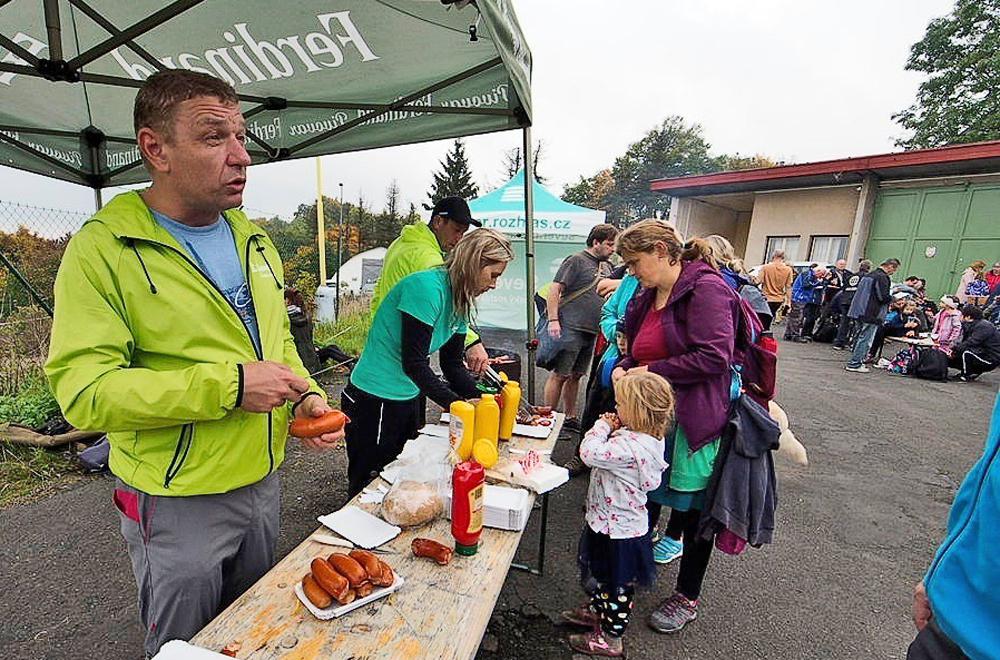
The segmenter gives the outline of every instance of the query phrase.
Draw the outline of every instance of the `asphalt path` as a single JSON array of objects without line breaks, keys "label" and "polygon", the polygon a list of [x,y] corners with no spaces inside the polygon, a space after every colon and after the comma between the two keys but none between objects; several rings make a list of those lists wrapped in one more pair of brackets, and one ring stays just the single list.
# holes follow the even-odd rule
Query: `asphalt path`
[{"label": "asphalt path", "polygon": [[[697,620],[676,636],[657,635],[644,624],[647,613],[673,589],[677,566],[662,568],[656,587],[640,593],[626,641],[630,658],[902,658],[914,632],[909,617],[911,587],[921,576],[943,534],[948,508],[960,481],[981,452],[999,378],[992,374],[973,384],[922,382],[875,371],[864,376],[843,371],[846,357],[824,345],[781,344],[778,400],[790,416],[792,428],[808,449],[810,465],[804,469],[778,459],[780,506],[775,544],[734,557],[713,555]],[[114,480],[96,476],[34,501],[0,510],[0,658],[72,658],[133,659],[141,657],[141,640],[133,580],[110,496]],[[580,600],[574,550],[581,528],[586,479],[577,479],[552,494],[544,576],[510,572],[479,656],[483,658],[573,658],[564,641],[567,630],[556,625],[559,612]],[[316,527],[315,516],[337,508],[345,496],[345,453],[318,454],[293,446],[283,468],[283,517],[279,553],[285,554]],[[539,516],[535,513],[522,542],[520,560],[535,562]],[[516,349],[515,338],[487,335],[488,341]],[[567,459],[573,443],[559,442],[555,459]]]}]

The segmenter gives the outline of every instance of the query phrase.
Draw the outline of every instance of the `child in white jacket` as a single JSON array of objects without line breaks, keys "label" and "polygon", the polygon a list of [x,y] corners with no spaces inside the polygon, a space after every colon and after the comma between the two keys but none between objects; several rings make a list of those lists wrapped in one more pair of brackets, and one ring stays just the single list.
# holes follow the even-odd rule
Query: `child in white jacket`
[{"label": "child in white jacket", "polygon": [[625,654],[622,637],[628,625],[636,584],[652,584],[655,577],[655,567],[648,531],[647,492],[656,489],[668,464],[664,457],[664,435],[673,418],[674,398],[671,386],[664,378],[650,372],[631,371],[614,384],[618,412],[603,414],[581,441],[580,456],[585,465],[592,467],[586,505],[586,525],[580,539],[578,560],[584,585],[590,596],[589,602],[562,614],[567,622],[592,628],[588,633],[570,635],[569,643],[574,650],[591,655],[620,658]]}]

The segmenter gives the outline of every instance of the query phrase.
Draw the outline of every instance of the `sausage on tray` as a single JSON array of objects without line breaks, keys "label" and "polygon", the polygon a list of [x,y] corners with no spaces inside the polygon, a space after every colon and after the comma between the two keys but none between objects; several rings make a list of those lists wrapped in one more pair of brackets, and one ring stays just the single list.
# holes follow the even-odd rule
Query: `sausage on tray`
[{"label": "sausage on tray", "polygon": [[349,580],[335,569],[329,562],[321,557],[313,559],[310,567],[313,578],[321,588],[342,604],[350,603],[354,598],[354,593],[350,588]]},{"label": "sausage on tray", "polygon": [[368,576],[361,564],[357,561],[346,554],[342,553],[333,553],[328,558],[329,563],[337,572],[346,577],[350,584],[351,588],[356,589],[359,585],[367,580]]},{"label": "sausage on tray", "polygon": [[326,609],[332,604],[333,600],[332,596],[321,587],[319,585],[313,577],[311,573],[307,573],[302,580],[302,589],[309,601],[319,609]]},{"label": "sausage on tray", "polygon": [[412,551],[415,556],[429,558],[441,565],[445,565],[449,563],[452,557],[453,551],[452,549],[432,539],[420,538],[415,538],[411,544]]}]

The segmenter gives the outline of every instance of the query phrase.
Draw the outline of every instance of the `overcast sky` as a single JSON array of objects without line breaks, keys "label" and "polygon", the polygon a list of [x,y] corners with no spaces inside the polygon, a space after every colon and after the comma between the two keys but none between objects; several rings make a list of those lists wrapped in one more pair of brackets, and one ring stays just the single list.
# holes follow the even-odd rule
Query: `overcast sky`
[{"label": "overcast sky", "polygon": [[[921,76],[903,69],[911,44],[923,37],[928,21],[951,11],[952,0],[845,0],[835,3],[819,0],[705,0],[696,3],[677,0],[512,0],[534,58],[533,81],[534,137],[545,144],[540,170],[554,190],[612,164],[615,157],[664,118],[675,113],[701,125],[714,153],[763,154],[782,162],[803,162],[894,151],[893,139],[902,133],[890,116],[912,103]],[[379,209],[391,179],[398,179],[404,204],[425,202],[432,175],[450,145],[449,141],[324,157],[325,194],[336,197],[338,181],[344,183],[346,195],[355,200],[360,192]],[[315,199],[315,165],[309,159],[251,167],[244,205],[252,211],[288,217],[299,204]],[[93,210],[93,194],[90,189],[0,167],[0,200],[64,209]],[[503,183],[503,152],[521,143],[520,131],[467,138],[467,151],[480,188],[496,187]]]}]

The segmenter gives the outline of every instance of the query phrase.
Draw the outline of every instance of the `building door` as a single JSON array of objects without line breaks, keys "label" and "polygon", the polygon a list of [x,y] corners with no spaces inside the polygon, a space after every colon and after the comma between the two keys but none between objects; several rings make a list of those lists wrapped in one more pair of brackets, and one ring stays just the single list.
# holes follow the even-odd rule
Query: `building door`
[{"label": "building door", "polygon": [[897,189],[880,191],[865,251],[866,256],[876,264],[887,258],[895,257],[903,261],[897,281],[906,275],[915,275],[927,279],[928,295],[937,297],[946,293],[953,293],[964,269],[975,259],[983,259],[991,264],[1000,258],[1000,186],[993,183],[942,188]]}]

